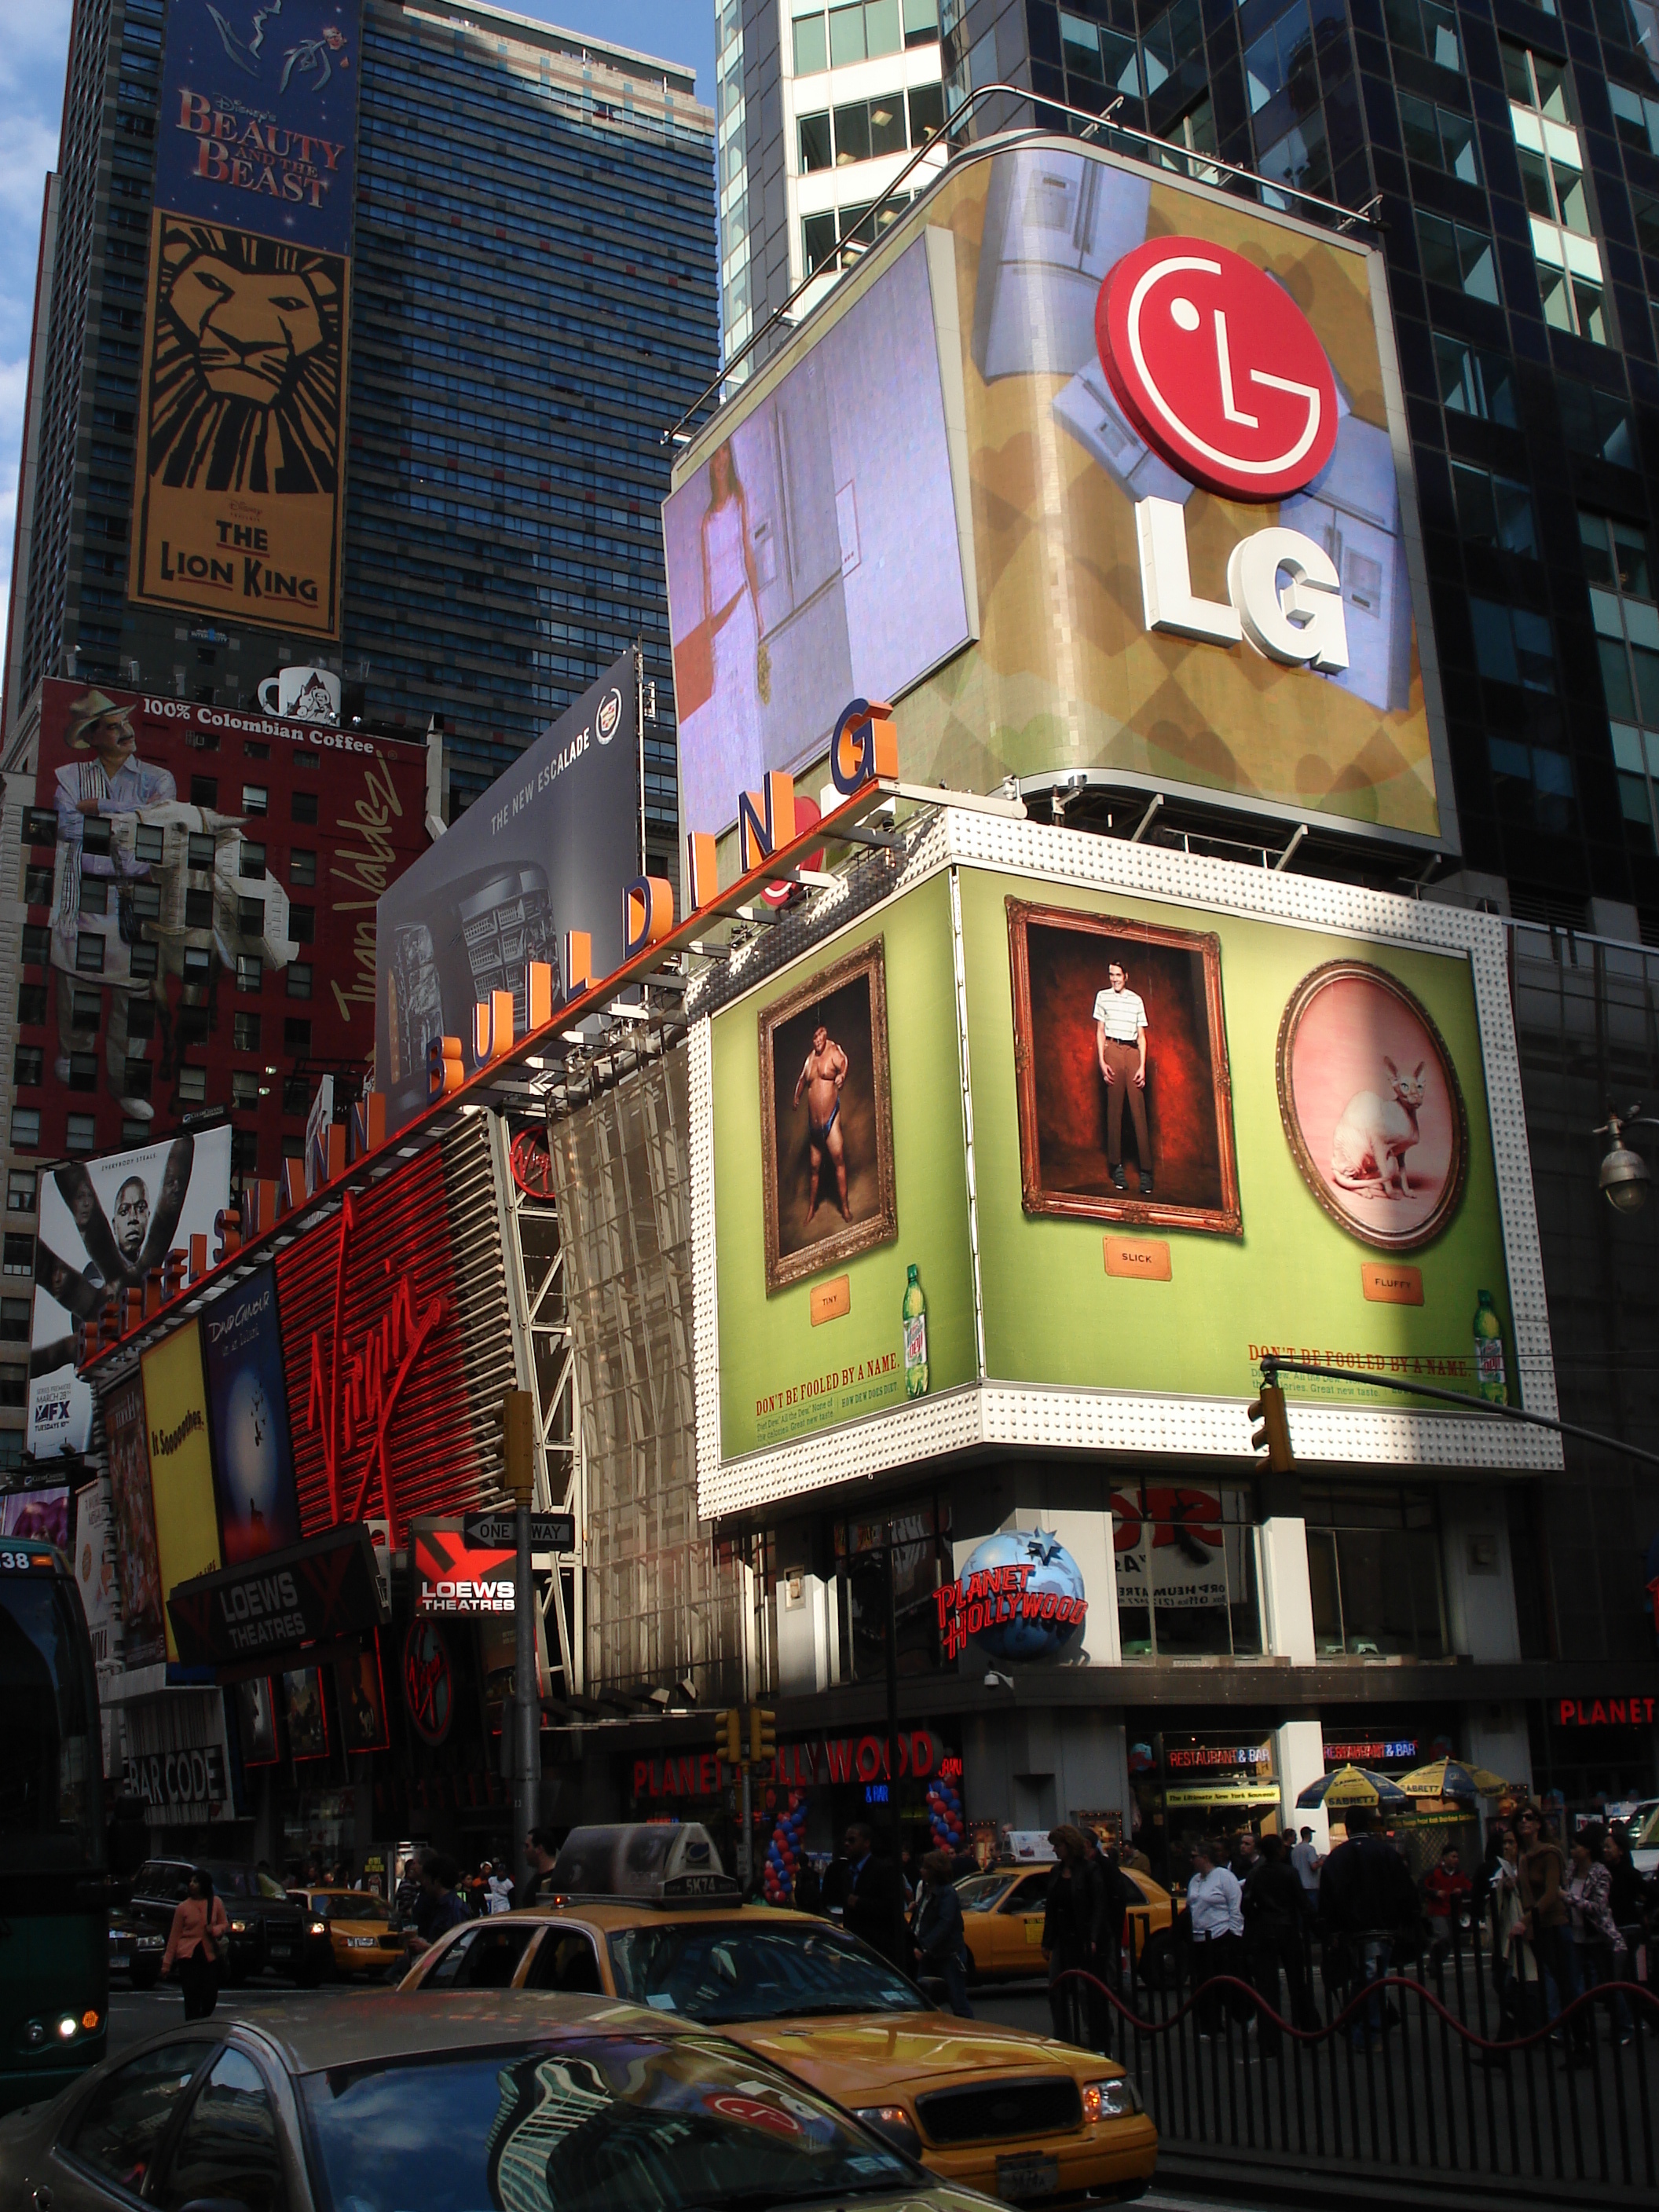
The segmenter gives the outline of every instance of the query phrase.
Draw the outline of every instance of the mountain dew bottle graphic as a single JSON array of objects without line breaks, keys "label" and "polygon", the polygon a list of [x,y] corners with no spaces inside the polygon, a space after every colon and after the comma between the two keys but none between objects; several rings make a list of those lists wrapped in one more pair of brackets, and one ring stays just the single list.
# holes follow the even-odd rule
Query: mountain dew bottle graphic
[{"label": "mountain dew bottle graphic", "polygon": [[908,1281],[902,1304],[906,1392],[913,1399],[927,1394],[929,1387],[926,1298],[919,1280],[917,1265],[910,1264],[908,1268]]},{"label": "mountain dew bottle graphic", "polygon": [[1490,1291],[1480,1290],[1474,1321],[1474,1362],[1478,1393],[1485,1401],[1499,1405],[1507,1403],[1505,1364],[1500,1324]]}]

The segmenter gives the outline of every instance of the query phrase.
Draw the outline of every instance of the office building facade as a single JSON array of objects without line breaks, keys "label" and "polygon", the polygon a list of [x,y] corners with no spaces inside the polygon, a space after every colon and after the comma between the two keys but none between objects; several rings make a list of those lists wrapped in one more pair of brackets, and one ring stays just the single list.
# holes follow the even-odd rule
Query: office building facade
[{"label": "office building facade", "polygon": [[[643,644],[647,679],[667,671],[656,507],[667,484],[666,429],[716,368],[718,315],[709,189],[714,118],[696,100],[692,70],[575,37],[494,8],[363,0],[341,627],[320,645],[271,623],[182,619],[126,596],[149,229],[168,0],[81,0],[73,21],[52,252],[37,312],[38,428],[29,455],[5,716],[9,741],[43,676],[80,678],[236,709],[255,708],[257,684],[282,665],[317,661],[343,677],[347,718],[422,737],[435,716],[445,734],[446,806],[458,811],[635,638]],[[675,849],[672,714],[667,684],[647,742],[647,819],[653,848]]]},{"label": "office building facade", "polygon": [[807,285],[793,312],[804,314],[923,179],[919,167],[878,216],[865,222],[874,203],[891,193],[913,155],[943,124],[939,0],[862,0],[835,7],[817,0],[716,0],[717,153],[725,358],[732,362],[797,288]]},{"label": "office building facade", "polygon": [[[1422,526],[1427,597],[1443,702],[1455,835],[1415,859],[1305,842],[1289,864],[1503,914],[1562,1414],[1651,1451],[1659,1447],[1659,1406],[1646,1349],[1658,1319],[1654,1209],[1615,1213],[1597,1186],[1609,1111],[1659,1097],[1659,873],[1650,719],[1659,711],[1659,378],[1649,254],[1659,252],[1659,60],[1648,11],[1620,4],[1437,6],[1431,0],[1178,0],[1169,8],[1117,0],[943,0],[940,56],[945,103],[962,141],[1039,122],[1334,228],[1351,210],[1383,250]],[[1512,1541],[1520,1656],[1529,1662],[1637,1660],[1655,1651],[1651,1578],[1659,1569],[1659,1488],[1639,1462],[1570,1439],[1565,1474],[1525,1487]],[[1571,1794],[1630,1752],[1651,1759],[1651,1731],[1595,1740],[1575,1727],[1534,1751]],[[1224,807],[1169,807],[1145,839],[1231,857],[1241,829]],[[781,270],[798,244],[780,221],[748,250]],[[1108,800],[1084,794],[1065,804],[1066,823],[1109,830]],[[757,9],[744,21],[745,88],[765,77]],[[1290,807],[1252,835],[1282,854],[1299,826]],[[982,96],[995,83],[1030,88],[1030,100]]]}]

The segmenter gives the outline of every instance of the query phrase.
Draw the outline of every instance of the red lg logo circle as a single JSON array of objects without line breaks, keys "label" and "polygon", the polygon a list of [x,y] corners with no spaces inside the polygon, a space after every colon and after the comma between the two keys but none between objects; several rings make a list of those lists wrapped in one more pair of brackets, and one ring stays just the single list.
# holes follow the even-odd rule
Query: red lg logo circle
[{"label": "red lg logo circle", "polygon": [[1299,308],[1263,271],[1236,252],[1196,238],[1151,240],[1117,261],[1102,287],[1097,304],[1096,337],[1102,363],[1116,398],[1148,443],[1190,481],[1224,495],[1261,501],[1279,499],[1308,485],[1333,454],[1338,427],[1335,384],[1323,348]]}]

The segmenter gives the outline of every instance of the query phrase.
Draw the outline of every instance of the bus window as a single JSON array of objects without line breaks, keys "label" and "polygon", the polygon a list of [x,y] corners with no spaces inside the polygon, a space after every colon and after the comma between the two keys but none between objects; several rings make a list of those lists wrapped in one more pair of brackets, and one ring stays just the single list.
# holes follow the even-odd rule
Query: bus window
[{"label": "bus window", "polygon": [[102,1840],[99,1807],[101,1752],[96,1695],[74,1590],[52,1574],[39,1571],[27,1578],[15,1573],[0,1574],[0,1869],[42,1871],[102,1863]]}]

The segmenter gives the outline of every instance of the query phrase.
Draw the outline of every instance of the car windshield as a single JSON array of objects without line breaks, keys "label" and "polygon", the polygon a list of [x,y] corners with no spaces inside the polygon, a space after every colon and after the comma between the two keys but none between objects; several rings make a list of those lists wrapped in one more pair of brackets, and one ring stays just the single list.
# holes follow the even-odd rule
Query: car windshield
[{"label": "car windshield", "polygon": [[1006,1893],[1015,1877],[1006,1875],[981,1875],[966,1878],[956,1885],[957,1897],[963,1910],[981,1912],[990,1911]]},{"label": "car windshield", "polygon": [[708,2024],[820,2014],[919,2011],[927,2008],[916,1989],[871,1949],[826,1923],[772,1921],[755,1919],[682,1922],[635,1927],[611,1935],[609,1942],[617,1991],[632,2001]]},{"label": "car windshield", "polygon": [[379,1897],[368,1893],[337,1893],[316,1895],[311,1901],[319,1917],[345,1921],[385,1921],[387,1917],[386,1907]]},{"label": "car windshield", "polygon": [[507,2205],[516,2212],[750,2212],[805,2199],[915,2191],[919,2177],[909,2161],[797,2083],[713,2039],[645,2033],[570,2037],[341,2068],[304,2078],[303,2093],[330,2212],[473,2212]]},{"label": "car windshield", "polygon": [[213,1880],[216,1893],[222,1897],[248,1898],[287,1901],[288,1893],[282,1885],[268,1874],[250,1868],[210,1862],[207,1868]]}]

